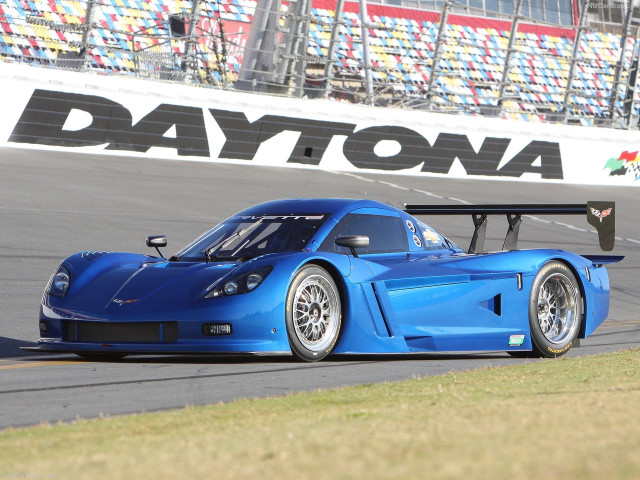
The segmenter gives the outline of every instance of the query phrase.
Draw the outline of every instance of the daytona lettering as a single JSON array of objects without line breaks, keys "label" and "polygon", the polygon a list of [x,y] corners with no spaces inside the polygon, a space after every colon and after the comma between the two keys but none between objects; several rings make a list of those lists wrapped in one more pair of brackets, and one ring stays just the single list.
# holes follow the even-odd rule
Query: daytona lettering
[{"label": "daytona lettering", "polygon": [[[531,141],[512,157],[505,159],[505,153],[512,142],[509,138],[485,137],[477,152],[467,135],[439,131],[432,144],[421,134],[407,127],[381,125],[358,129],[356,124],[272,115],[266,115],[250,122],[244,112],[166,104],[161,104],[134,123],[129,109],[117,102],[99,96],[35,89],[9,138],[9,142],[71,147],[102,146],[106,150],[132,151],[145,153],[154,147],[174,148],[179,156],[189,156],[252,161],[263,143],[286,131],[299,133],[294,149],[287,156],[286,163],[319,165],[331,141],[337,136],[345,137],[341,153],[355,168],[394,171],[419,167],[421,172],[447,174],[457,159],[468,175],[507,177],[519,177],[526,173],[538,174],[544,179],[564,179],[559,143],[539,140]],[[226,138],[217,157],[211,155],[205,115],[212,117]],[[65,129],[66,121],[75,109],[91,115],[91,123],[86,127],[76,130]],[[394,155],[382,156],[376,153],[376,146],[384,140],[398,143],[400,148]]]}]

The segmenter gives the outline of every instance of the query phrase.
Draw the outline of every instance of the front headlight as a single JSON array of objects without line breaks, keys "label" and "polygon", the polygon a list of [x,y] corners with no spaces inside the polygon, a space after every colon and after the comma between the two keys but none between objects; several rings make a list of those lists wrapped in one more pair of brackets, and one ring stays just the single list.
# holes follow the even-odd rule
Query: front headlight
[{"label": "front headlight", "polygon": [[64,297],[66,294],[70,285],[70,273],[68,269],[64,265],[60,265],[55,273],[51,277],[47,286],[46,293],[58,297]]},{"label": "front headlight", "polygon": [[272,270],[273,266],[267,266],[248,272],[237,275],[221,283],[212,285],[211,289],[204,297],[206,299],[247,293],[252,291],[258,287]]}]

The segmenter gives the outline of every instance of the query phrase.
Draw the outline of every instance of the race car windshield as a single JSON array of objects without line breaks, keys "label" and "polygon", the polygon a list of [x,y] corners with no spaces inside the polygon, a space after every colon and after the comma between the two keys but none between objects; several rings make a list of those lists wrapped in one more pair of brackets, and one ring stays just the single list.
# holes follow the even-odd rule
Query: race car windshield
[{"label": "race car windshield", "polygon": [[302,251],[327,217],[323,214],[299,215],[290,214],[286,215],[266,215],[262,216],[242,215],[231,217],[197,239],[171,258],[175,261],[206,261],[230,259],[247,259],[270,253]]}]

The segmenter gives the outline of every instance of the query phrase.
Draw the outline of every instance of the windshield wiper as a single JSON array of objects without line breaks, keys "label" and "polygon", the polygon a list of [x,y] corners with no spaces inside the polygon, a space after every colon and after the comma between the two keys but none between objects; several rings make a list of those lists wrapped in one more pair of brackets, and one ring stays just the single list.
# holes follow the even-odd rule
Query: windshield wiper
[{"label": "windshield wiper", "polygon": [[232,240],[240,238],[244,236],[251,231],[262,222],[264,217],[261,218],[244,229],[242,229],[230,236],[222,240],[206,250],[205,253],[205,261],[208,263],[215,259],[238,259],[244,257],[226,256],[212,255],[212,252],[217,249],[224,247],[226,243],[230,242]]}]

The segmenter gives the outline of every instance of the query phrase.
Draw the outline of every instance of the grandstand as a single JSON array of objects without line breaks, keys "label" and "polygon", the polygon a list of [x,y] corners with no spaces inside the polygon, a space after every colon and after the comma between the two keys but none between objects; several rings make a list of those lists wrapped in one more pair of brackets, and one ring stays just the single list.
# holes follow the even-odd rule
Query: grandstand
[{"label": "grandstand", "polygon": [[278,0],[5,0],[0,5],[0,59],[4,61],[190,83],[212,88],[240,89],[271,94],[330,98],[349,101],[460,114],[501,116],[522,121],[575,123],[637,129],[640,106],[637,69],[640,46],[638,7],[632,9],[632,3],[604,2],[596,5],[580,0],[555,0],[536,3],[546,6],[538,11],[529,0],[459,1],[386,0],[385,4],[332,0],[297,0],[284,3]]}]

